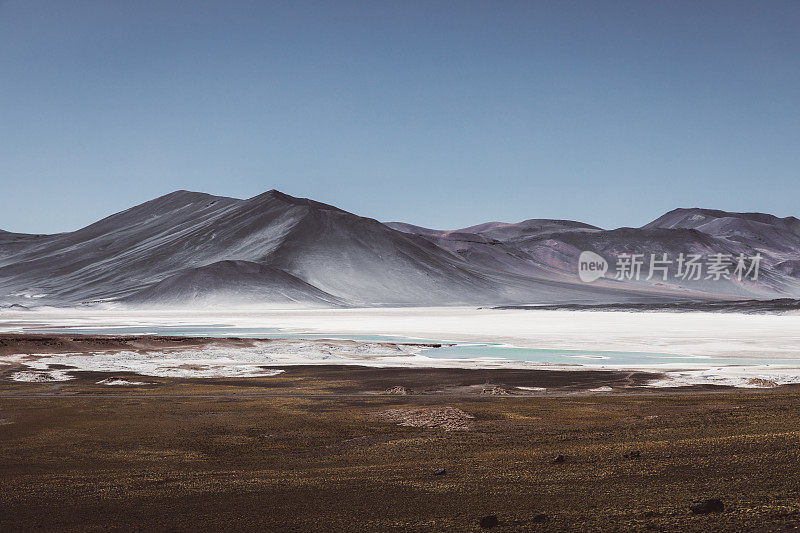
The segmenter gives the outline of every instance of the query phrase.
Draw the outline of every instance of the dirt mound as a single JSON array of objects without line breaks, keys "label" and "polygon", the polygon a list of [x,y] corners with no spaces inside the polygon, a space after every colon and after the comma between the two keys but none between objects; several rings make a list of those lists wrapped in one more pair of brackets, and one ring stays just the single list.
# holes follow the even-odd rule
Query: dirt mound
[{"label": "dirt mound", "polygon": [[381,394],[392,395],[406,395],[413,394],[413,390],[407,388],[402,386],[394,386],[382,392]]},{"label": "dirt mound", "polygon": [[420,408],[402,408],[392,409],[382,412],[380,416],[385,420],[395,422],[402,426],[442,429],[447,431],[456,430],[465,430],[469,429],[470,424],[474,417],[460,409],[447,406],[442,407]]},{"label": "dirt mound", "polygon": [[747,383],[748,386],[763,388],[777,387],[779,385],[775,381],[761,378],[751,378]]},{"label": "dirt mound", "polygon": [[504,388],[499,386],[489,385],[485,385],[482,390],[481,394],[488,395],[507,395],[512,394],[508,390]]}]

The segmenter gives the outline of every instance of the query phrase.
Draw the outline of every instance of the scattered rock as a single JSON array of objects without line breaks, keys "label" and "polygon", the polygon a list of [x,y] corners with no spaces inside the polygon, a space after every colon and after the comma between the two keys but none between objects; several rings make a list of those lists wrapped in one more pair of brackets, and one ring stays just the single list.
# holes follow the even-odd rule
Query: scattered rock
[{"label": "scattered rock", "polygon": [[552,463],[557,464],[564,463],[565,461],[565,456],[561,455],[558,455],[552,462]]},{"label": "scattered rock", "polygon": [[483,389],[481,394],[488,395],[508,395],[511,393],[507,389],[497,386],[485,386]]},{"label": "scattered rock", "polygon": [[0,305],[0,309],[13,310],[18,310],[16,311],[23,310],[27,311],[31,309],[30,308],[20,304],[8,304]]},{"label": "scattered rock", "polygon": [[50,370],[48,371],[21,371],[13,373],[10,377],[12,381],[31,382],[56,382],[76,379],[64,370]]},{"label": "scattered rock", "polygon": [[759,388],[773,388],[779,386],[775,381],[761,378],[751,378],[747,383],[748,386]]},{"label": "scattered rock", "polygon": [[390,395],[408,395],[414,393],[405,387],[401,386],[394,386],[384,391],[383,394]]},{"label": "scattered rock", "polygon": [[438,476],[445,475],[446,473],[446,469],[444,468],[440,468],[442,469],[438,469],[433,472],[433,475]]},{"label": "scattered rock", "polygon": [[499,524],[498,517],[495,515],[489,515],[481,518],[479,522],[480,527],[486,529],[494,527]]},{"label": "scattered rock", "polygon": [[149,382],[133,381],[123,378],[117,378],[115,377],[102,380],[96,383],[100,385],[115,386],[132,386],[151,385],[155,385],[155,383]]},{"label": "scattered rock", "polygon": [[627,459],[633,459],[640,458],[642,453],[638,450],[630,450],[632,451],[628,451],[623,454],[623,457]]},{"label": "scattered rock", "polygon": [[534,516],[532,521],[535,523],[543,523],[547,521],[548,521],[549,517],[544,513],[539,513]]},{"label": "scattered rock", "polygon": [[443,407],[419,408],[403,408],[391,409],[383,412],[379,415],[384,419],[396,422],[402,426],[442,429],[447,431],[456,430],[465,430],[469,429],[471,421],[475,417],[457,408],[445,406]]},{"label": "scattered rock", "polygon": [[710,498],[709,499],[705,499],[693,501],[690,507],[690,512],[697,514],[705,514],[725,511],[724,510],[724,504],[719,498]]}]

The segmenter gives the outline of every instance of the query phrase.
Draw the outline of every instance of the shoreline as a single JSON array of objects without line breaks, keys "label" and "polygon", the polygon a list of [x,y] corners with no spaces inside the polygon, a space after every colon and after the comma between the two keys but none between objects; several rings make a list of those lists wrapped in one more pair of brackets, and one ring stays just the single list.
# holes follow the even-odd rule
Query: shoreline
[{"label": "shoreline", "polygon": [[0,313],[0,332],[25,334],[26,329],[48,329],[71,328],[119,334],[188,331],[193,334],[219,333],[223,336],[239,336],[239,331],[265,335],[288,334],[331,335],[379,335],[441,342],[505,344],[521,348],[564,350],[597,350],[636,352],[657,352],[679,355],[738,358],[800,359],[800,315],[755,315],[705,312],[671,313],[555,311],[478,309],[471,307],[445,307],[441,308],[372,308],[281,310],[239,310],[235,309],[203,310],[136,311],[117,309],[64,309],[44,311]]},{"label": "shoreline", "polygon": [[[433,395],[432,383],[415,381],[407,376],[436,375],[438,380],[438,394],[458,393],[457,387],[473,387],[460,392],[509,396],[553,395],[558,393],[617,394],[623,393],[646,394],[676,391],[688,393],[715,390],[790,390],[800,379],[782,382],[766,377],[762,368],[732,365],[708,370],[681,362],[666,368],[662,365],[615,366],[589,363],[565,365],[494,359],[435,359],[419,355],[420,350],[441,347],[438,343],[369,342],[341,339],[271,339],[232,337],[189,337],[144,335],[0,334],[0,382],[28,386],[35,384],[73,386],[91,385],[87,379],[118,380],[105,388],[133,387],[150,384],[155,379],[204,381],[208,383],[224,380],[261,380],[300,373],[324,381],[332,375],[378,373],[386,390],[396,387]],[[361,391],[367,394],[381,394],[384,389],[364,384]],[[471,376],[469,384],[448,382],[453,375]],[[481,379],[495,387],[495,392],[478,391]],[[769,367],[770,372],[793,371],[792,367]]]}]

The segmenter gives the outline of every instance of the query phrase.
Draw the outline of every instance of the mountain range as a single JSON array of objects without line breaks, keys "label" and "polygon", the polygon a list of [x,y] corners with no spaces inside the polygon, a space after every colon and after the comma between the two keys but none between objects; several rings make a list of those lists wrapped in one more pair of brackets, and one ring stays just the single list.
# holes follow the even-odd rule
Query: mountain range
[{"label": "mountain range", "polygon": [[[545,304],[572,303],[644,303],[657,301],[769,299],[800,296],[800,220],[757,213],[736,213],[696,208],[674,210],[639,228],[604,229],[584,223],[565,220],[532,219],[517,223],[488,222],[456,230],[435,230],[398,222],[382,222],[353,214],[336,207],[272,190],[245,200],[179,190],[110,216],[77,231],[50,235],[23,234],[0,231],[0,306],[13,306],[97,304],[101,301],[130,306],[393,306]],[[708,257],[719,253],[731,259],[760,257],[757,280],[730,275],[715,279],[682,277],[677,259],[681,254]],[[609,262],[609,272],[589,284],[578,279],[580,253],[591,251]],[[614,262],[633,253],[641,256],[642,276],[614,276]],[[651,255],[671,259],[666,271],[647,279]]]}]

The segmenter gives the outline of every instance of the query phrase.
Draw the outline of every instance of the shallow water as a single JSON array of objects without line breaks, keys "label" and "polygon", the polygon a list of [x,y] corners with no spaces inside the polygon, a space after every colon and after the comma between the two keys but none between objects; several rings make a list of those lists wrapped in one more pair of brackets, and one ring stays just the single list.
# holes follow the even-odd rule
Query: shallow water
[{"label": "shallow water", "polygon": [[[603,367],[669,365],[677,364],[718,366],[741,365],[745,366],[800,363],[798,359],[741,358],[726,358],[667,353],[595,350],[588,351],[521,348],[495,343],[478,344],[472,343],[460,343],[455,345],[421,350],[420,355],[436,359],[494,359],[549,364],[591,366]],[[386,335],[357,335],[292,332],[278,328],[250,328],[234,327],[227,324],[195,324],[191,325],[153,325],[98,327],[25,328],[26,333],[55,334],[72,333],[86,335],[145,335],[223,337],[246,337],[280,339],[348,339],[367,342],[426,343],[448,343],[442,340]]]},{"label": "shallow water", "polygon": [[589,351],[518,348],[499,344],[461,344],[453,346],[445,346],[441,348],[423,350],[420,354],[433,358],[456,359],[473,359],[496,358],[506,360],[568,365],[615,366],[628,365],[633,366],[674,365],[684,363],[694,365],[699,364],[712,366],[731,365],[762,365],[795,363],[799,360],[782,359],[738,358],[716,358],[704,356],[668,354],[664,353],[612,351],[597,350]]}]

